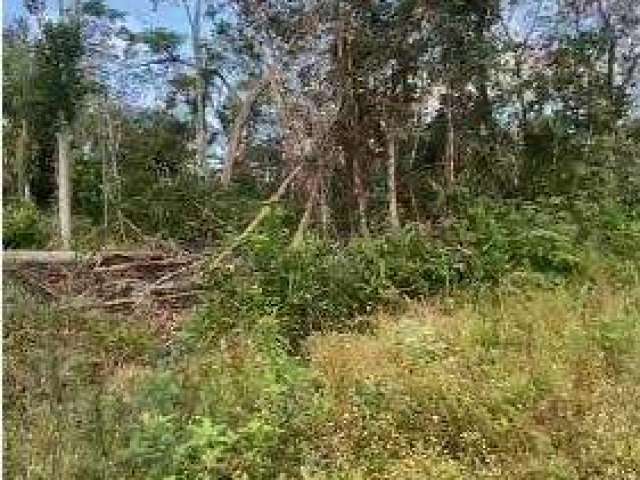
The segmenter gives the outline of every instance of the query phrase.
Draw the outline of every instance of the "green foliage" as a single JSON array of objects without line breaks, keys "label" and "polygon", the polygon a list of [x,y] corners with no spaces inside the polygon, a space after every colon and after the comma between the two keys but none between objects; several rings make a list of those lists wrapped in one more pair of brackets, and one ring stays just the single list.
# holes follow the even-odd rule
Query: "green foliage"
[{"label": "green foliage", "polygon": [[306,371],[295,359],[289,358],[272,335],[268,320],[259,329],[245,339],[227,342],[214,347],[214,351],[193,353],[173,365],[172,373],[161,370],[145,384],[141,385],[138,396],[141,414],[134,425],[127,454],[128,461],[135,465],[133,478],[167,479],[216,478],[273,478],[288,467],[283,459],[295,454],[295,447],[288,442],[300,405],[298,389],[307,389]]},{"label": "green foliage", "polygon": [[[445,303],[409,304],[401,311],[371,315],[367,333],[315,334],[304,344],[305,359],[289,355],[280,320],[274,316],[251,319],[251,327],[219,335],[215,342],[160,358],[143,325],[116,319],[59,314],[34,307],[32,299],[22,299],[10,288],[11,320],[4,332],[5,360],[5,475],[18,478],[242,479],[465,479],[632,478],[638,467],[637,366],[640,354],[638,278],[625,284],[605,278],[587,282],[581,277],[557,286],[531,287],[504,281],[479,297],[471,291],[454,292]],[[364,264],[379,257],[375,246],[349,245]],[[398,241],[406,251],[413,241]]]},{"label": "green foliage", "polygon": [[265,315],[276,315],[283,335],[294,345],[315,330],[328,329],[357,329],[362,327],[355,317],[370,311],[378,306],[395,304],[404,297],[414,297],[438,291],[460,281],[462,265],[460,252],[447,247],[437,240],[425,238],[409,228],[403,235],[384,237],[372,240],[357,240],[343,248],[317,241],[310,241],[301,249],[287,250],[287,237],[270,237],[263,233],[254,234],[244,247],[242,255],[227,268],[213,271],[210,276],[211,298],[208,308],[194,328],[212,334],[235,325],[234,319],[248,320]]},{"label": "green foliage", "polygon": [[288,248],[289,232],[272,223],[250,237],[228,266],[211,271],[209,276],[210,294],[207,309],[191,324],[193,338],[214,337],[229,330],[250,328],[254,319],[275,314],[283,334],[294,347],[312,332],[320,330],[358,330],[367,326],[357,318],[378,307],[399,305],[405,298],[420,298],[466,286],[479,287],[499,284],[504,278],[516,273],[543,275],[549,282],[570,278],[588,269],[591,251],[612,258],[636,255],[623,252],[637,241],[637,221],[625,206],[587,203],[558,197],[541,199],[536,202],[469,199],[458,197],[455,218],[438,232],[427,234],[411,226],[396,235],[354,240],[343,247],[311,239],[300,249]]},{"label": "green foliage", "polygon": [[[117,238],[120,231],[118,212],[136,227],[135,238],[139,240],[140,234],[170,240],[191,248],[211,246],[230,235],[235,234],[250,221],[265,193],[250,183],[238,184],[226,191],[194,172],[188,160],[190,153],[188,144],[189,132],[187,123],[165,113],[156,111],[121,120],[122,138],[119,147],[118,178],[110,178],[109,190],[110,214],[109,228],[113,237]],[[77,196],[77,202],[84,215],[92,217],[94,223],[101,224],[102,211],[100,162],[98,158],[90,157],[76,167],[77,181],[82,181],[82,186],[92,184],[94,188],[85,188]]]},{"label": "green foliage", "polygon": [[89,0],[82,3],[82,13],[90,17],[99,18],[106,18],[112,21],[124,19],[126,13],[115,9],[109,8],[104,0]]},{"label": "green foliage", "polygon": [[104,198],[102,180],[102,166],[99,158],[95,155],[89,155],[79,153],[74,156],[72,176],[73,193],[72,203],[74,207],[74,211],[81,215],[94,224],[100,224],[102,219]]},{"label": "green foliage", "polygon": [[3,248],[23,249],[36,249],[46,247],[49,242],[51,237],[50,226],[46,218],[31,201],[15,201],[4,204],[3,213]]},{"label": "green foliage", "polygon": [[571,216],[571,212],[557,198],[539,202],[499,203],[479,200],[473,203],[461,213],[460,219],[453,228],[453,238],[472,250],[470,257],[470,281],[497,280],[506,273],[515,270],[529,270],[545,274],[570,274],[580,267],[580,245],[577,237],[578,226]]},{"label": "green foliage", "polygon": [[44,26],[43,37],[36,51],[35,62],[36,72],[36,100],[41,122],[48,122],[59,127],[61,122],[71,123],[75,117],[87,87],[82,74],[80,63],[85,52],[81,28],[77,23],[61,23],[48,23]]},{"label": "green foliage", "polygon": [[180,35],[172,31],[162,28],[156,28],[158,29],[148,30],[138,35],[137,41],[147,46],[152,53],[169,55],[174,54],[182,41],[182,39]]}]

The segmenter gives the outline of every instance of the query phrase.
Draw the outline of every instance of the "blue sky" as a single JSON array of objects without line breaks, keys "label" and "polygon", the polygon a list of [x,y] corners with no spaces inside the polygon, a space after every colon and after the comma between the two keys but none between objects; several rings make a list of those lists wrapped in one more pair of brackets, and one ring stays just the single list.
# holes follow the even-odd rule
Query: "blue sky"
[{"label": "blue sky", "polygon": [[[107,0],[106,2],[109,7],[125,12],[127,16],[126,22],[132,30],[140,30],[153,27],[157,28],[162,27],[169,28],[180,32],[186,34],[187,28],[187,20],[184,10],[177,0],[168,0],[160,4],[156,13],[153,10],[151,0]],[[3,12],[3,24],[7,24],[24,12],[23,5],[23,0],[2,0]],[[53,16],[57,10],[58,0],[47,0],[48,9]]]},{"label": "blue sky", "polygon": [[[132,31],[138,31],[162,27],[176,31],[183,35],[186,41],[188,37],[188,22],[185,10],[178,0],[161,0],[155,12],[151,0],[106,0],[106,4],[110,7],[121,11],[126,14],[124,21]],[[125,90],[135,92],[129,100],[137,104],[145,105],[153,103],[164,95],[163,83],[155,83],[153,88],[146,88],[143,95],[130,88]],[[7,25],[25,13],[24,6],[24,0],[2,0],[3,14],[3,25]],[[58,10],[58,0],[46,0],[47,10],[50,16],[56,18]],[[188,52],[188,42],[184,42],[183,46]],[[71,4],[73,0],[64,0],[67,5]]]}]

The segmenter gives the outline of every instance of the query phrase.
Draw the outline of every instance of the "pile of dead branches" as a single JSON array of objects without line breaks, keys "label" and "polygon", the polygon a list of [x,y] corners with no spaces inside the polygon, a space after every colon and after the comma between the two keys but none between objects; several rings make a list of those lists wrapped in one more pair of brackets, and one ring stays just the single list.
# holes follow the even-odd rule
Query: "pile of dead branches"
[{"label": "pile of dead branches", "polygon": [[16,252],[4,252],[3,270],[8,279],[19,283],[48,302],[56,304],[62,308],[95,309],[113,312],[130,312],[141,309],[165,310],[183,310],[196,304],[202,291],[198,265],[202,264],[202,256],[181,252],[143,251],[129,252],[103,252],[93,255],[81,256],[71,252]]}]

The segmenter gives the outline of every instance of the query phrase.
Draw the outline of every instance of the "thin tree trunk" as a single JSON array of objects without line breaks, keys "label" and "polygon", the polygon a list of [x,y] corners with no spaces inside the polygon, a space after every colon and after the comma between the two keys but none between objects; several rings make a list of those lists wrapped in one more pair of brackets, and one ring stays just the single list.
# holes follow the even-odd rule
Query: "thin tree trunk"
[{"label": "thin tree trunk", "polygon": [[203,52],[201,41],[202,0],[195,0],[194,10],[192,13],[187,0],[182,0],[187,14],[191,31],[191,35],[192,49],[195,61],[196,68],[195,73],[196,81],[195,90],[196,104],[195,119],[196,141],[196,155],[195,164],[196,170],[203,176],[206,171],[207,141],[206,114],[206,81],[205,77],[206,61]]},{"label": "thin tree trunk", "polygon": [[227,152],[227,157],[222,176],[222,183],[226,188],[230,185],[234,167],[236,160],[243,155],[243,146],[241,140],[243,131],[251,111],[252,106],[261,89],[265,84],[267,79],[266,77],[254,83],[249,90],[245,99],[243,100],[241,108],[234,122]]},{"label": "thin tree trunk", "polygon": [[106,115],[107,125],[107,136],[110,165],[111,169],[109,191],[111,199],[117,211],[117,214],[120,215],[121,195],[121,188],[118,167],[118,159],[120,140],[120,132],[116,130],[113,120],[108,110]]},{"label": "thin tree trunk", "polygon": [[398,211],[396,179],[396,136],[392,133],[388,133],[388,143],[387,180],[387,187],[389,215],[389,222],[393,231],[398,231],[400,228],[400,223]]},{"label": "thin tree trunk", "polygon": [[197,75],[197,97],[196,130],[196,135],[197,151],[196,158],[197,168],[200,174],[204,175],[206,171],[207,141],[206,115],[205,104],[205,98],[206,94],[205,89],[205,83],[202,72]]},{"label": "thin tree trunk", "polygon": [[360,234],[367,237],[369,234],[367,216],[367,203],[365,190],[360,167],[358,159],[354,159],[353,164],[354,184],[358,210],[358,217]]},{"label": "thin tree trunk", "polygon": [[66,127],[62,127],[60,132],[57,134],[58,144],[58,204],[59,216],[60,236],[63,248],[67,250],[70,249],[71,243],[71,180],[70,139],[70,135]]},{"label": "thin tree trunk", "polygon": [[302,244],[304,237],[305,232],[310,221],[312,212],[316,202],[318,191],[319,182],[317,178],[313,182],[310,194],[306,204],[305,211],[301,220],[299,224],[291,245],[292,248],[298,248]]},{"label": "thin tree trunk", "polygon": [[17,184],[18,195],[22,196],[23,199],[28,200],[27,195],[26,168],[27,133],[27,122],[23,119],[21,123],[21,130],[16,147],[16,162]]},{"label": "thin tree trunk", "polygon": [[410,176],[408,183],[409,192],[411,203],[415,218],[416,222],[422,223],[422,217],[420,213],[417,200],[415,195],[414,188],[415,184],[414,179],[415,176],[413,170],[418,148],[419,138],[416,134],[409,162],[409,166]]},{"label": "thin tree trunk", "polygon": [[326,179],[323,177],[321,181],[320,188],[320,210],[322,229],[324,237],[328,239],[329,232],[330,210],[328,203],[327,194],[327,190]]},{"label": "thin tree trunk", "polygon": [[109,214],[108,204],[109,202],[109,191],[108,170],[109,170],[107,150],[107,139],[103,131],[101,137],[100,135],[101,145],[102,175],[103,201],[103,218],[104,238],[106,241],[108,236]]},{"label": "thin tree trunk", "polygon": [[455,134],[453,120],[453,113],[452,90],[449,85],[447,95],[447,112],[448,132],[447,151],[445,165],[445,177],[448,188],[453,187],[455,180]]},{"label": "thin tree trunk", "polygon": [[602,1],[598,1],[598,8],[603,25],[604,31],[606,32],[607,42],[607,85],[608,95],[611,101],[613,101],[615,97],[615,73],[617,57],[617,42],[615,36],[615,31],[611,19],[611,15]]},{"label": "thin tree trunk", "polygon": [[616,42],[614,38],[611,38],[609,41],[608,55],[607,72],[607,81],[610,95],[613,97],[614,91],[615,77],[616,55]]},{"label": "thin tree trunk", "polygon": [[524,88],[522,84],[522,58],[520,57],[521,53],[517,53],[518,56],[516,60],[516,76],[518,87],[517,93],[520,110],[520,114],[519,137],[520,142],[522,142],[524,138],[524,135],[528,127],[528,122],[526,105],[524,93]]}]

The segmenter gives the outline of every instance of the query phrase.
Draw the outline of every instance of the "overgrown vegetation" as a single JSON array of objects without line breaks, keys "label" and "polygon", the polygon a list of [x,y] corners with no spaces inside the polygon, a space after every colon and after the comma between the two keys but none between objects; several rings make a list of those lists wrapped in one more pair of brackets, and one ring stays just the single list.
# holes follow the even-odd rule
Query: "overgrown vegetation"
[{"label": "overgrown vegetation", "polygon": [[551,283],[585,275],[598,263],[613,263],[619,271],[640,260],[634,246],[640,241],[640,225],[636,210],[614,203],[592,203],[560,197],[546,197],[533,201],[497,201],[488,199],[458,200],[461,204],[448,223],[429,232],[416,225],[408,225],[403,231],[372,238],[357,238],[343,247],[312,238],[301,248],[289,248],[287,230],[277,216],[260,232],[250,237],[236,257],[224,268],[213,269],[210,274],[211,292],[207,308],[193,324],[195,338],[202,340],[235,328],[244,328],[264,316],[273,316],[278,320],[282,336],[294,345],[314,331],[367,328],[359,317],[378,307],[390,307],[401,304],[406,299],[423,298],[467,287],[481,293],[513,274],[538,274],[541,282]]},{"label": "overgrown vegetation", "polygon": [[411,227],[392,236],[358,240],[339,248],[316,240],[283,254],[288,235],[278,212],[247,243],[224,271],[211,271],[210,302],[166,345],[153,338],[143,323],[41,309],[15,293],[16,308],[5,325],[5,405],[6,427],[5,474],[18,478],[88,478],[303,478],[307,479],[412,478],[568,478],[632,479],[638,470],[640,380],[635,367],[640,360],[640,287],[636,246],[640,230],[635,213],[623,206],[564,203],[560,199],[547,203],[474,202],[461,220],[431,235]]},{"label": "overgrown vegetation", "polygon": [[51,228],[47,223],[47,219],[37,208],[34,204],[28,201],[18,201],[14,203],[9,203],[3,212],[3,248],[45,248],[49,242],[51,234]]},{"label": "overgrown vegetation", "polygon": [[[102,0],[59,1],[58,17],[51,17],[44,1],[26,1],[20,15],[3,25],[3,249],[171,249],[178,258],[130,255],[131,262],[97,266],[94,278],[113,273],[112,291],[130,296],[102,302],[131,314],[86,313],[92,302],[46,304],[8,281],[4,287],[4,475],[18,479],[277,479],[328,480],[395,479],[634,480],[640,478],[640,129],[638,114],[640,51],[640,4],[635,0],[338,1],[264,2],[249,0],[151,2],[154,29],[143,29]],[[166,311],[142,312],[130,275],[144,276],[145,267],[164,299],[192,298],[191,285],[202,291],[202,305],[174,328]],[[184,29],[176,21],[176,7],[186,12]]]}]

